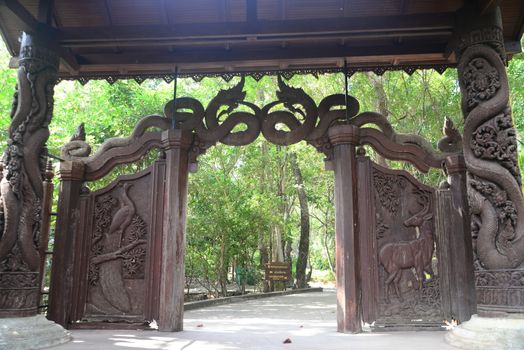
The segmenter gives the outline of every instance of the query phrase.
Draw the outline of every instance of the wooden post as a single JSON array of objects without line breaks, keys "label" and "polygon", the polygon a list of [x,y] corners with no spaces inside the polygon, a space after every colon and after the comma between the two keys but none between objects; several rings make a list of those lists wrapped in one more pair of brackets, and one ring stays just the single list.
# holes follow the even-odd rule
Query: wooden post
[{"label": "wooden post", "polygon": [[49,299],[48,318],[65,327],[72,321],[70,318],[72,301],[71,297],[72,287],[76,223],[78,222],[79,200],[81,188],[83,180],[84,166],[81,162],[70,161],[66,161],[61,163],[59,174],[60,182],[60,186],[55,234],[53,261],[51,275],[51,282]]},{"label": "wooden post", "polygon": [[333,147],[335,179],[336,255],[337,313],[337,331],[356,333],[361,331],[361,324],[360,301],[361,295],[359,267],[359,251],[356,196],[357,186],[355,145],[358,141],[358,128],[352,125],[339,125],[329,129],[328,134]]},{"label": "wooden post", "polygon": [[183,323],[185,267],[184,262],[188,176],[188,151],[191,141],[191,132],[175,129],[165,130],[162,136],[162,142],[166,155],[166,185],[162,240],[162,265],[161,270],[160,293],[159,320],[158,325],[160,331],[183,331]]},{"label": "wooden post", "polygon": [[451,267],[451,283],[450,287],[451,299],[451,309],[455,318],[461,322],[469,320],[476,311],[476,300],[475,285],[473,265],[473,253],[470,226],[470,216],[466,188],[466,166],[462,155],[449,156],[446,160],[446,167],[449,175],[448,179],[450,186],[452,208],[448,212],[450,215],[447,219],[451,226],[448,237],[450,261],[454,263]]},{"label": "wooden post", "polygon": [[41,235],[39,245],[40,260],[39,283],[39,307],[42,306],[42,294],[45,283],[45,266],[49,240],[49,236],[51,216],[53,193],[53,185],[52,181],[54,174],[51,161],[48,161],[43,186],[43,196],[41,218]]}]

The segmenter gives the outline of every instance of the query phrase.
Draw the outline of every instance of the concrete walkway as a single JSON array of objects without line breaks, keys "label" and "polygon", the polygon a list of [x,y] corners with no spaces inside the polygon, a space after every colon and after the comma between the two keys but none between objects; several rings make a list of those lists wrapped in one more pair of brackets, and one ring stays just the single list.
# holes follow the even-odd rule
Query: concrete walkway
[{"label": "concrete walkway", "polygon": [[[255,300],[188,311],[185,314],[184,331],[176,333],[163,333],[155,331],[140,331],[76,330],[72,331],[74,340],[70,343],[52,348],[58,350],[162,349],[167,350],[221,350],[238,349],[253,350],[302,349],[354,350],[363,349],[400,349],[405,350],[414,349],[435,350],[456,349],[444,343],[444,331],[372,333],[353,335],[336,333],[335,296],[334,290],[326,290],[320,293],[308,293]],[[292,343],[282,343],[288,338]]]}]

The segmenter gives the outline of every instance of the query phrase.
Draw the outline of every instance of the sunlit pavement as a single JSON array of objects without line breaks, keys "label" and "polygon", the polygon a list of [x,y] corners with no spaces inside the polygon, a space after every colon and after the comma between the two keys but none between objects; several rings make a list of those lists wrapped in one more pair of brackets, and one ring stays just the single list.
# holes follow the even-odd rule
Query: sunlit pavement
[{"label": "sunlit pavement", "polygon": [[[444,331],[369,333],[354,335],[336,333],[335,298],[334,290],[326,290],[321,293],[308,293],[255,300],[194,310],[185,312],[184,331],[176,333],[166,333],[154,331],[73,330],[73,342],[53,348],[59,350],[76,349],[80,350],[91,349],[101,350],[112,349],[170,349],[188,350],[201,349],[205,350],[246,349],[252,350],[301,349],[386,349],[403,350],[414,349],[433,350],[456,349],[444,343]],[[284,343],[288,339],[292,342]]]}]

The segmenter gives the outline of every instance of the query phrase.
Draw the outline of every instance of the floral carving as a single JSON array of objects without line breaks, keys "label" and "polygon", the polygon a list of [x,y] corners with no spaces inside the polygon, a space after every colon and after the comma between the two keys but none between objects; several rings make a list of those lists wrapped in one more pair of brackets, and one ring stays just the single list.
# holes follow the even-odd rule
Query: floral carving
[{"label": "floral carving", "polygon": [[378,195],[378,197],[383,207],[387,209],[391,213],[396,213],[399,207],[400,203],[400,190],[406,187],[406,181],[403,177],[385,174],[375,170],[373,172],[373,177],[375,189]]},{"label": "floral carving", "polygon": [[124,278],[128,278],[139,279],[144,277],[144,270],[146,254],[145,240],[147,233],[147,226],[144,220],[139,215],[135,215],[132,219],[130,226],[126,233],[128,233],[123,240],[123,244],[126,245],[141,241],[142,243],[134,248],[133,248],[122,254],[123,260],[123,274]]},{"label": "floral carving", "polygon": [[517,182],[521,185],[521,176],[517,161],[518,157],[517,149],[516,134],[511,118],[511,112],[508,107],[504,112],[489,120],[477,128],[471,140],[471,148],[475,156],[482,159],[498,161],[501,165],[508,169],[515,178]]},{"label": "floral carving", "polygon": [[501,86],[499,74],[496,68],[491,65],[485,58],[477,57],[471,60],[467,65],[462,76],[466,92],[467,104],[468,111],[472,109],[482,102],[491,99]]},{"label": "floral carving", "polygon": [[146,252],[145,243],[134,248],[129,250],[123,254],[123,267],[124,269],[123,274],[124,278],[129,279],[140,279],[144,277],[144,266],[145,262]]}]

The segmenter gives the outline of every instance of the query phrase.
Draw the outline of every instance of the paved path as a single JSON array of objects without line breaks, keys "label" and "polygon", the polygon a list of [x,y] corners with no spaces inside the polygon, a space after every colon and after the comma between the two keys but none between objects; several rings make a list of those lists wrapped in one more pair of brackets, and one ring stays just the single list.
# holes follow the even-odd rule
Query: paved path
[{"label": "paved path", "polygon": [[[400,332],[360,334],[356,335],[336,333],[335,298],[334,291],[327,290],[322,293],[308,293],[255,300],[188,311],[185,314],[184,331],[176,333],[163,333],[155,331],[143,331],[73,330],[74,342],[53,348],[57,350],[104,350],[121,349],[204,350],[225,350],[234,349],[257,350],[325,349],[332,350],[341,349],[348,350],[399,349],[447,350],[456,349],[444,343],[444,332]],[[292,341],[288,345],[282,342],[288,338]]]}]

